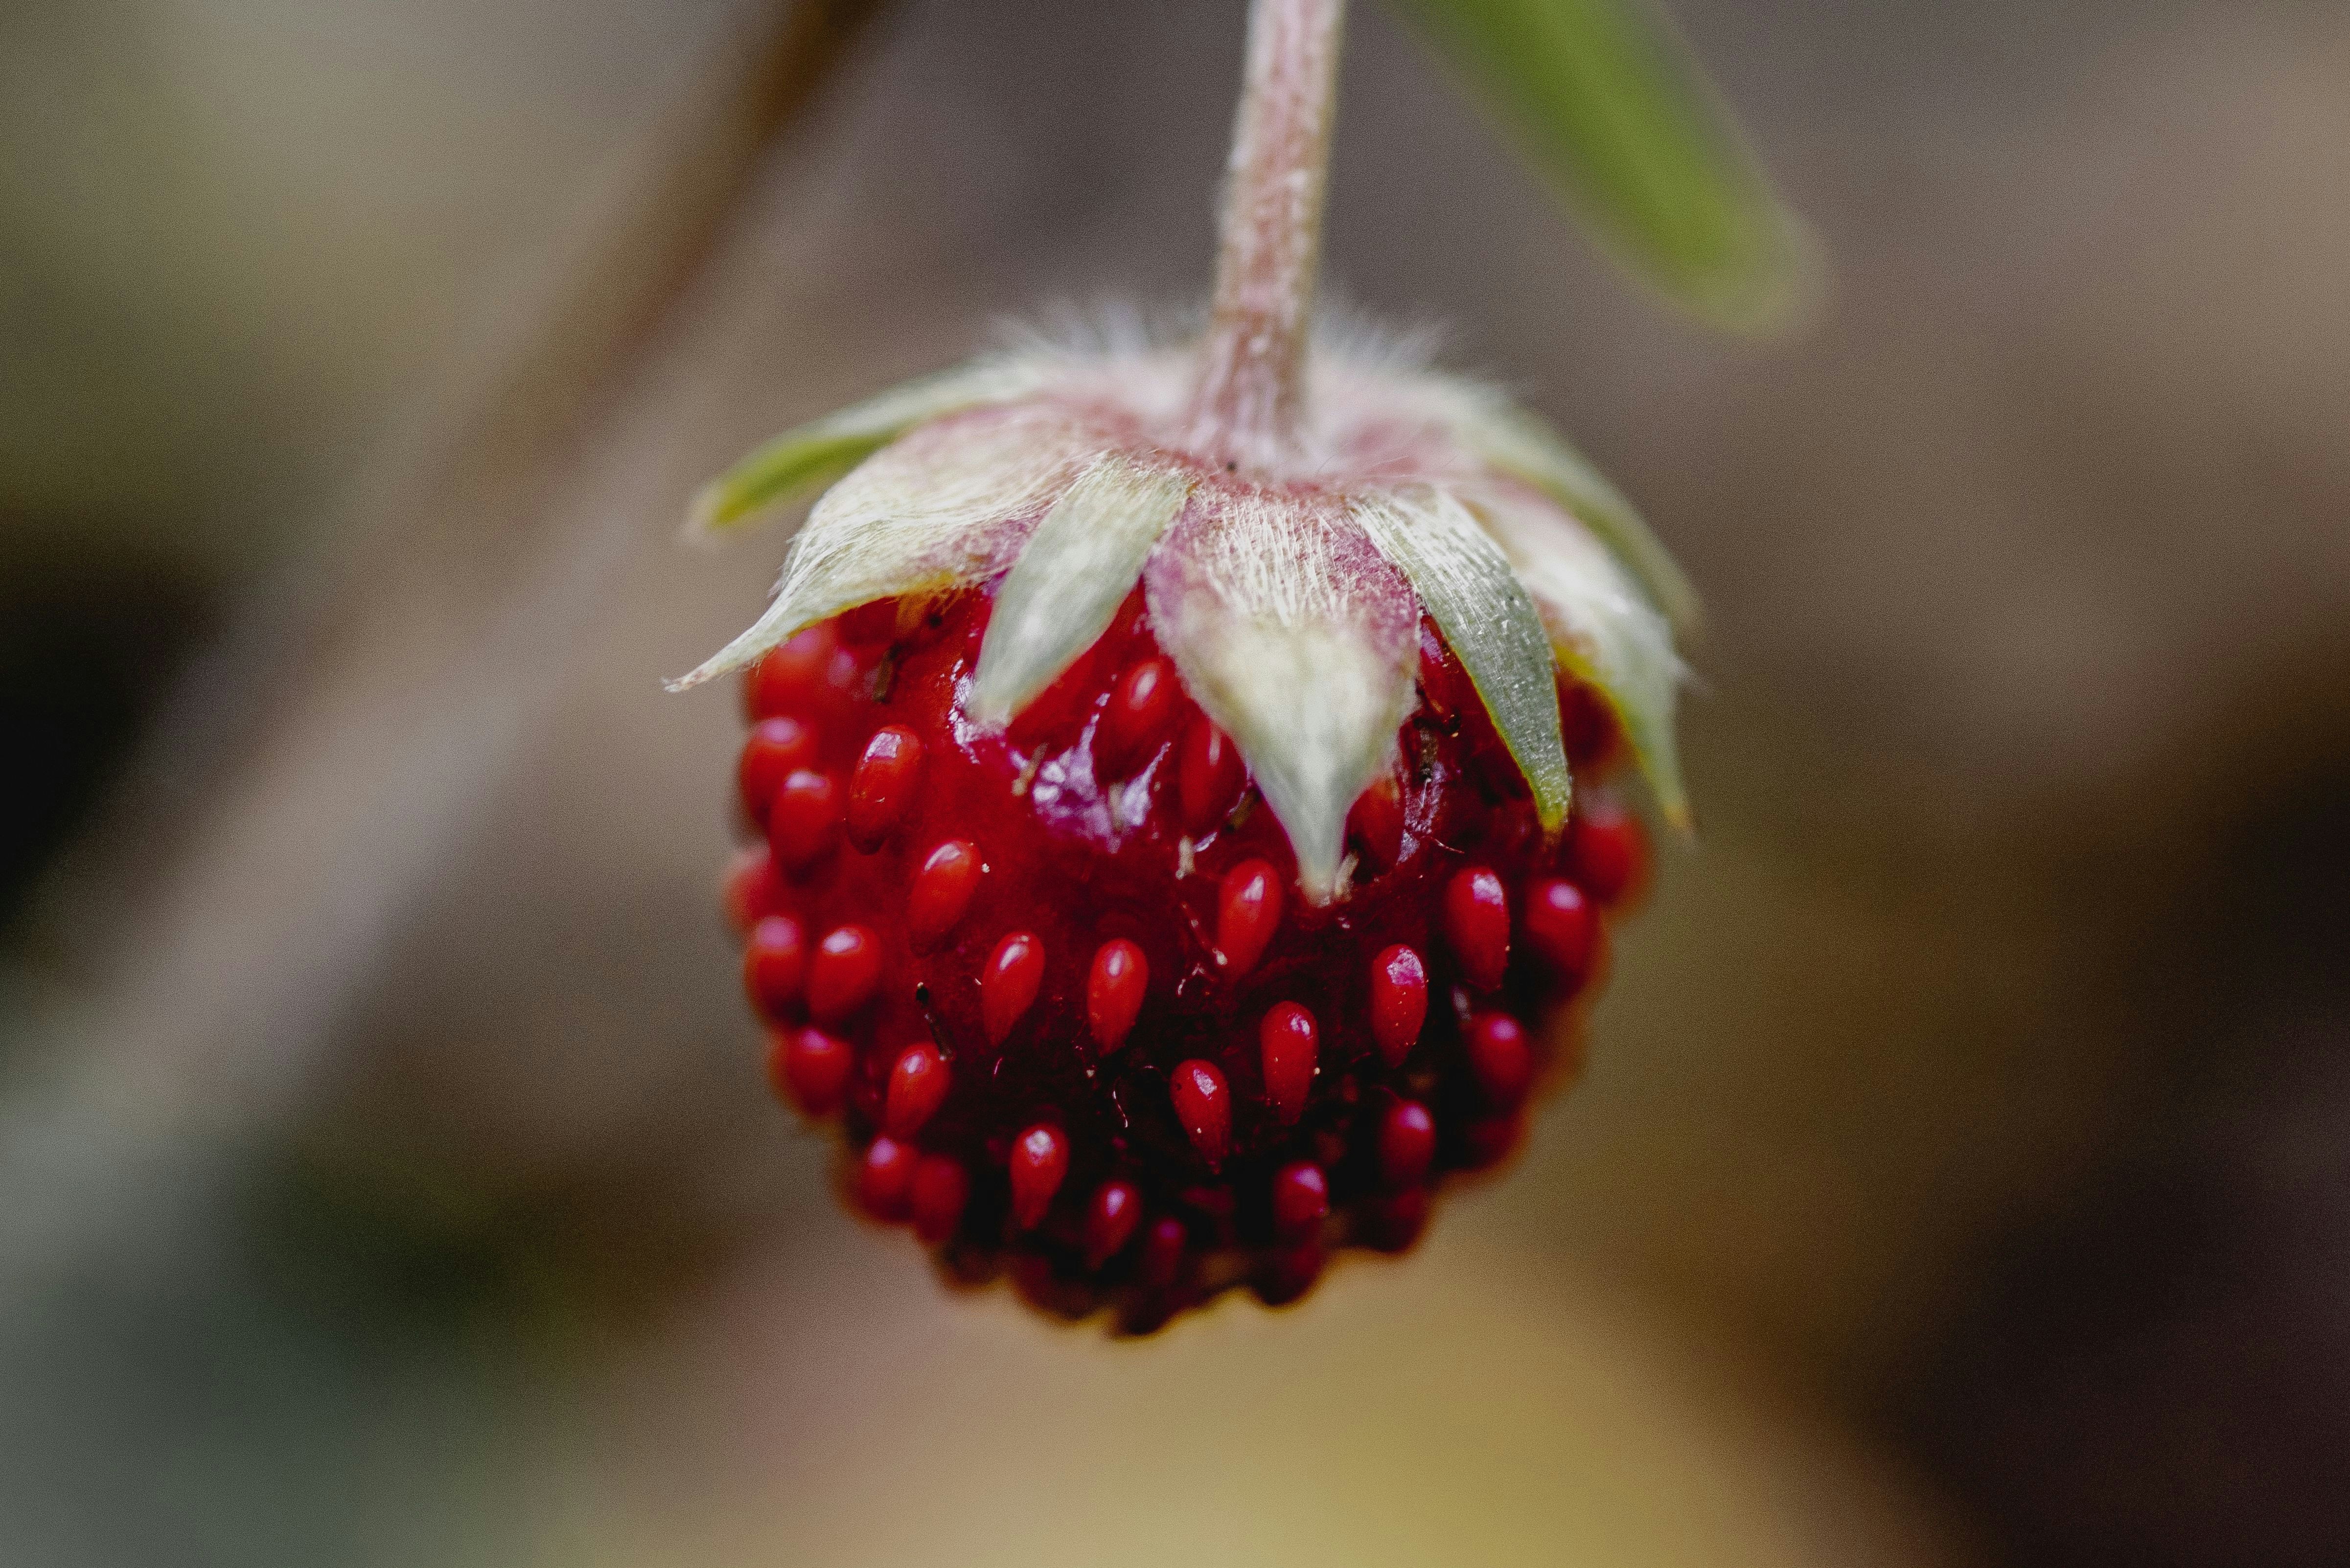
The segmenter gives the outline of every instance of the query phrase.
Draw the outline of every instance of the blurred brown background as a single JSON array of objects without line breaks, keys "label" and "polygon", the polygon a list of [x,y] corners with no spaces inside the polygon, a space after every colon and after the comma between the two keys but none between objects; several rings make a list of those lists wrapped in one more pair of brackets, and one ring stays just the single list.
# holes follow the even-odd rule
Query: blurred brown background
[{"label": "blurred brown background", "polygon": [[44,1563],[1332,1563],[2312,1564],[2350,1562],[2350,12],[2324,4],[1680,1],[1673,10],[1834,258],[1835,289],[1807,337],[1775,348],[1714,341],[1614,277],[1385,11],[1361,5],[1347,60],[1330,264],[1368,310],[1450,325],[1457,359],[1524,388],[1642,501],[1712,603],[1687,726],[1703,829],[1623,941],[1586,1084],[1548,1114],[1511,1179],[1461,1196],[1412,1259],[1347,1267],[1289,1313],[1236,1303],[1139,1346],[1034,1324],[1001,1298],[948,1299],[911,1249],[834,1210],[818,1147],[765,1102],[713,903],[734,712],[658,691],[755,609],[782,539],[705,556],[674,542],[691,485],[766,432],[965,351],[993,317],[1100,295],[1183,299],[1204,284],[1211,189],[1237,74],[1240,1],[888,5],[732,189],[730,105],[798,98],[743,85],[775,14],[728,1],[16,0],[0,21],[0,1561]]}]

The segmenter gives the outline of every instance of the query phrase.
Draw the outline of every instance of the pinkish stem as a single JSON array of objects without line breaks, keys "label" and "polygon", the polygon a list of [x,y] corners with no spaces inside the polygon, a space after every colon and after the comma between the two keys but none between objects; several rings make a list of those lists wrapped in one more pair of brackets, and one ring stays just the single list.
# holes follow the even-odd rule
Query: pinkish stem
[{"label": "pinkish stem", "polygon": [[1295,450],[1324,211],[1345,0],[1253,0],[1244,78],[1229,166],[1214,294],[1192,413],[1191,445],[1202,455],[1233,468],[1259,472],[1276,469]]}]

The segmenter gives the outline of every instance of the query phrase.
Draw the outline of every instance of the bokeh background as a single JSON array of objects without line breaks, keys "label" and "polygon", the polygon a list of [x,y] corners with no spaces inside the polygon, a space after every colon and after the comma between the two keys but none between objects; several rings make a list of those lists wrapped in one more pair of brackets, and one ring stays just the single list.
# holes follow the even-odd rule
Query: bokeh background
[{"label": "bokeh background", "polygon": [[1512,1179],[1458,1196],[1412,1258],[1347,1265],[1291,1311],[1233,1303],[1146,1344],[1116,1344],[939,1288],[912,1248],[836,1210],[822,1148],[766,1101],[712,888],[726,844],[733,704],[659,691],[759,605],[783,537],[708,555],[675,539],[692,485],[765,433],[966,351],[992,318],[1104,296],[1182,301],[1203,288],[1241,0],[905,0],[811,53],[806,20],[739,0],[15,0],[0,16],[0,1561],[39,1564],[830,1563],[2323,1564],[2350,1558],[2350,11],[2292,0],[1679,0],[1673,11],[1832,258],[1833,286],[1804,336],[1767,346],[1710,337],[1611,273],[1406,32],[1365,3],[1347,57],[1329,261],[1365,309],[1448,326],[1455,359],[1525,389],[1640,500],[1711,601],[1686,726],[1702,826],[1623,939],[1586,1084],[1546,1113]]}]

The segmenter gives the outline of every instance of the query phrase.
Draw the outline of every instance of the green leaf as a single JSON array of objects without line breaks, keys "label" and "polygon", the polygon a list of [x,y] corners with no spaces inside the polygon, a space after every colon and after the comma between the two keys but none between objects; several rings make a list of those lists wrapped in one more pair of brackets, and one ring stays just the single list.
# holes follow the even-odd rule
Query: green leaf
[{"label": "green leaf", "polygon": [[1730,115],[1666,17],[1646,0],[1396,0],[1467,79],[1472,90],[1599,232],[1603,244],[1619,263],[1702,317],[1734,331],[1765,335],[1789,326],[1814,293],[1816,257],[1801,223],[1775,197]]}]

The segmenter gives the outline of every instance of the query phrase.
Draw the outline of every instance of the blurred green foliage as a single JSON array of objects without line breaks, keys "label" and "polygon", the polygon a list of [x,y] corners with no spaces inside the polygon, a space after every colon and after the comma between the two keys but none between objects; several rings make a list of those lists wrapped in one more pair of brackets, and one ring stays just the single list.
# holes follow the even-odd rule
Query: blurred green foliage
[{"label": "blurred green foliage", "polygon": [[1705,320],[1730,330],[1765,335],[1788,327],[1813,294],[1814,258],[1801,224],[1775,196],[1737,127],[1669,20],[1644,0],[1396,0],[1399,6],[1464,77],[1472,93],[1504,124],[1531,160],[1563,190],[1619,264]]}]

